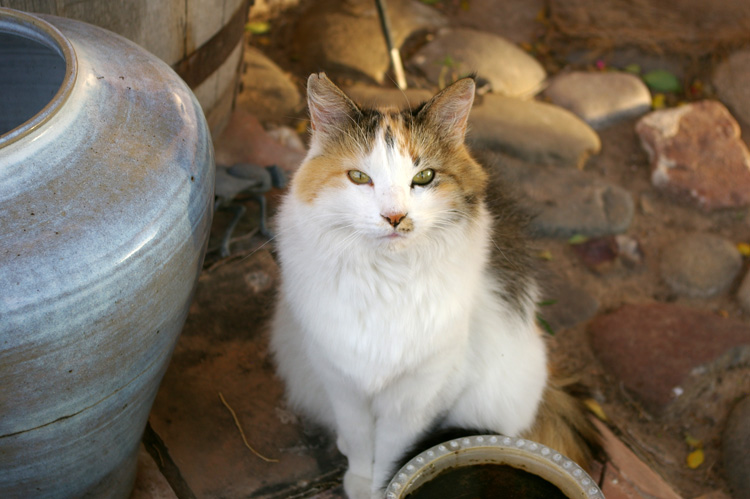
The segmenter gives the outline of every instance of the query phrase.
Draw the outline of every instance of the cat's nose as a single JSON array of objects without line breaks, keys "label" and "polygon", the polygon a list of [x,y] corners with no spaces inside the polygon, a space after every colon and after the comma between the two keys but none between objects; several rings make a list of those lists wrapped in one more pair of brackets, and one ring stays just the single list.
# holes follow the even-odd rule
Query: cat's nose
[{"label": "cat's nose", "polygon": [[388,214],[380,214],[386,220],[387,220],[395,229],[399,224],[407,215],[403,213],[392,213]]}]

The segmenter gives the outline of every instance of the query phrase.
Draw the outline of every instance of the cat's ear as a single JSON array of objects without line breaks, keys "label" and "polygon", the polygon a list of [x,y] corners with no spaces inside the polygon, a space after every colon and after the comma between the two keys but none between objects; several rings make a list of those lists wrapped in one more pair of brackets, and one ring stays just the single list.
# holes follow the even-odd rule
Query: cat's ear
[{"label": "cat's ear", "polygon": [[314,73],[308,78],[307,89],[308,104],[313,132],[326,134],[342,128],[344,124],[350,120],[352,116],[359,113],[357,106],[323,73]]},{"label": "cat's ear", "polygon": [[458,80],[440,92],[424,105],[418,114],[418,118],[423,119],[438,130],[442,136],[458,143],[462,143],[466,133],[469,114],[473,103],[475,92],[475,83],[473,78],[469,77]]}]

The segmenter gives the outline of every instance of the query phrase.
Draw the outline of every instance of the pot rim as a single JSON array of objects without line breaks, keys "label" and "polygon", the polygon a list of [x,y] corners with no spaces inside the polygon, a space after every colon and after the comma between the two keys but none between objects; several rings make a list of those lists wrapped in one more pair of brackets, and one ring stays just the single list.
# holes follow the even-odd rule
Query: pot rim
[{"label": "pot rim", "polygon": [[435,446],[414,457],[397,472],[386,489],[386,499],[402,499],[445,469],[476,464],[506,464],[540,476],[557,487],[570,498],[581,499],[605,499],[603,494],[594,480],[576,463],[555,450],[530,440],[487,434],[454,439]]},{"label": "pot rim", "polygon": [[0,148],[7,146],[32,132],[50,119],[64,104],[73,90],[78,72],[78,64],[74,47],[66,37],[53,25],[35,16],[16,10],[0,7],[0,32],[12,34],[35,41],[53,50],[65,60],[65,73],[59,89],[54,96],[41,110],[28,120],[4,134],[0,135]]}]

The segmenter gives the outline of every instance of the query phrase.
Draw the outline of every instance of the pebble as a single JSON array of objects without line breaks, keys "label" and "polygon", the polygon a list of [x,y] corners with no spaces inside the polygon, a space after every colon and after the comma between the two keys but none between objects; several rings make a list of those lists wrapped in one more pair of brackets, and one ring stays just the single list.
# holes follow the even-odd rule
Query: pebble
[{"label": "pebble", "polygon": [[525,195],[525,202],[530,203],[529,209],[536,215],[531,224],[532,233],[538,237],[547,237],[568,238],[578,234],[590,237],[596,237],[625,232],[632,221],[634,213],[634,202],[629,192],[620,187],[595,178],[577,170],[555,168],[551,169],[537,168],[529,168],[520,178],[520,187]]},{"label": "pebble", "polygon": [[676,397],[675,389],[682,384],[693,369],[716,359],[733,347],[747,344],[750,340],[750,326],[739,320],[726,318],[707,312],[674,304],[650,303],[623,306],[611,314],[600,316],[590,321],[589,330],[592,347],[602,365],[649,410],[655,413],[661,413]]},{"label": "pebble", "polygon": [[461,77],[476,72],[478,78],[489,82],[492,92],[512,97],[526,98],[535,96],[543,87],[547,73],[538,61],[511,42],[495,34],[465,28],[447,29],[439,30],[433,40],[416,52],[409,61],[410,65],[425,75],[430,82],[441,87]]},{"label": "pebble", "polygon": [[750,314],[750,272],[748,272],[743,279],[737,292],[737,299],[742,309],[746,314]]},{"label": "pebble", "polygon": [[726,290],[737,276],[742,266],[742,259],[741,255],[733,243],[721,237],[712,234],[694,233],[671,242],[662,248],[659,268],[662,277],[672,290],[678,294],[695,297],[709,297],[714,296]]},{"label": "pebble", "polygon": [[750,50],[743,50],[732,54],[724,61],[718,65],[714,73],[713,80],[719,99],[725,103],[743,123],[750,126]]},{"label": "pebble", "polygon": [[569,110],[580,117],[595,129],[600,129],[626,118],[644,114],[651,109],[651,94],[641,79],[632,74],[620,72],[600,72],[594,73],[574,71],[557,75],[545,91],[545,95],[553,103]]},{"label": "pebble", "polygon": [[551,104],[490,94],[482,97],[482,102],[473,108],[469,121],[468,142],[476,147],[493,149],[535,163],[577,167],[582,168],[589,156],[600,152],[601,144],[598,134],[588,125],[569,111]]},{"label": "pebble", "polygon": [[[293,36],[293,44],[300,61],[309,72],[325,70],[330,76],[350,74],[367,76],[377,83],[382,83],[390,66],[390,60],[374,1],[364,0],[321,0],[314,3],[300,18]],[[418,31],[435,29],[446,24],[445,18],[434,9],[416,0],[389,0],[387,4],[393,42],[397,48],[410,36]]]},{"label": "pebble", "polygon": [[741,207],[750,204],[750,152],[740,137],[740,126],[720,102],[706,100],[669,109],[655,111],[644,116],[636,125],[636,131],[644,148],[649,155],[652,165],[652,183],[655,187],[675,196],[693,203],[707,211],[723,208]]},{"label": "pebble", "polygon": [[735,498],[746,498],[750,497],[750,456],[750,396],[746,396],[735,405],[729,416],[723,433],[722,446],[723,460],[727,481]]},{"label": "pebble", "polygon": [[242,91],[237,95],[236,106],[251,113],[263,121],[281,121],[300,112],[305,107],[300,91],[291,79],[282,69],[255,47],[247,46],[244,53],[244,70],[241,77]]}]

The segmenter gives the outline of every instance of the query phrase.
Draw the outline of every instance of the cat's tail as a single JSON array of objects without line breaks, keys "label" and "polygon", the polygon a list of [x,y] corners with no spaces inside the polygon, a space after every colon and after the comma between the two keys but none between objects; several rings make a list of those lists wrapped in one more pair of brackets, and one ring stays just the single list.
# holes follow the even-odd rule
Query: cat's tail
[{"label": "cat's tail", "polygon": [[537,415],[536,420],[532,428],[525,433],[524,437],[552,448],[558,451],[588,470],[593,459],[602,455],[601,435],[589,418],[588,413],[580,397],[571,394],[578,385],[573,381],[566,379],[557,379],[553,377],[546,388]]}]

